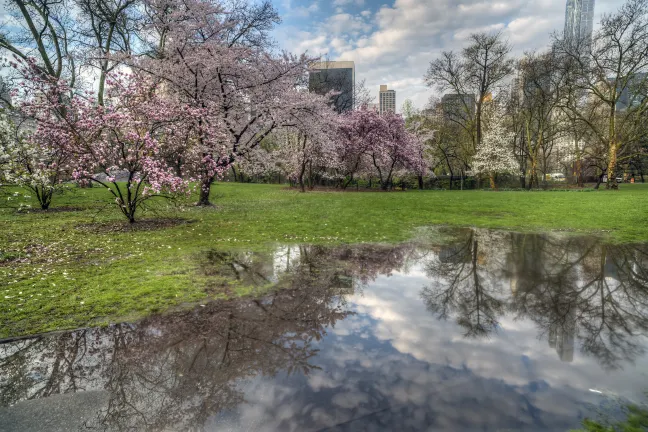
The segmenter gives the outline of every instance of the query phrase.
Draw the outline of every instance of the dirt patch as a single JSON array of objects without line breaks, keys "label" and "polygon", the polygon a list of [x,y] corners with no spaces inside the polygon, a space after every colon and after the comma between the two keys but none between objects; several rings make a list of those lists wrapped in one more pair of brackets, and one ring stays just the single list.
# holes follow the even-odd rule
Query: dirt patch
[{"label": "dirt patch", "polygon": [[91,223],[78,225],[76,229],[83,232],[94,233],[113,233],[126,232],[149,231],[174,227],[176,226],[192,224],[197,221],[188,219],[176,218],[160,218],[158,219],[144,219],[131,224],[126,221],[104,222]]}]

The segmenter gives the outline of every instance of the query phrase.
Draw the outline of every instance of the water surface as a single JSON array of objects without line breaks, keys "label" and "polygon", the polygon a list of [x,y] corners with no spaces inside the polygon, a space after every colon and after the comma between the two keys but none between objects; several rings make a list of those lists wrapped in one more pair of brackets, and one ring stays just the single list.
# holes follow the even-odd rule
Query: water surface
[{"label": "water surface", "polygon": [[648,245],[612,246],[594,238],[529,235],[481,230],[459,230],[401,245],[365,245],[334,247],[282,246],[269,253],[209,250],[196,257],[198,271],[208,281],[205,290],[223,289],[223,278],[241,284],[278,289],[257,298],[209,303],[184,312],[149,317],[144,321],[51,334],[0,344],[0,431],[44,430],[237,431],[454,430],[458,431],[565,430],[578,426],[584,417],[603,413],[618,415],[618,405],[644,402],[643,394],[648,388],[648,339]]}]

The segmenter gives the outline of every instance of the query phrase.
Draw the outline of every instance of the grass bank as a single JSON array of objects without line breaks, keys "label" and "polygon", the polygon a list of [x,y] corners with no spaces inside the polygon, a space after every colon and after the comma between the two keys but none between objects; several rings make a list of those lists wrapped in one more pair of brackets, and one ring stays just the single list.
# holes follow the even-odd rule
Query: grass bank
[{"label": "grass bank", "polygon": [[123,230],[125,225],[104,188],[76,189],[55,198],[53,211],[20,213],[10,208],[0,208],[0,337],[39,332],[138,317],[209,297],[245,295],[252,288],[223,281],[223,290],[206,290],[206,277],[200,271],[200,257],[207,250],[214,248],[263,248],[275,243],[329,243],[400,242],[410,238],[417,227],[437,224],[509,229],[521,231],[564,230],[576,233],[605,234],[614,242],[648,241],[648,185],[626,185],[620,191],[570,192],[413,191],[388,193],[316,192],[303,194],[274,185],[216,184],[212,191],[217,208],[173,207],[161,204],[140,218],[181,218],[186,224],[142,224],[134,231]]}]

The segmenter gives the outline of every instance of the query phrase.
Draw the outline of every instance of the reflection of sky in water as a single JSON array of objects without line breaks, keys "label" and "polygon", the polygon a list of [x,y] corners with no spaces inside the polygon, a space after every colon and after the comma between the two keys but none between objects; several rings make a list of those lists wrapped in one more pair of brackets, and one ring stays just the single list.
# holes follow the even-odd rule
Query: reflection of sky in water
[{"label": "reflection of sky in water", "polygon": [[415,244],[390,246],[280,247],[274,253],[209,251],[200,265],[206,276],[218,275],[251,284],[277,283],[282,289],[261,299],[211,304],[189,312],[147,319],[137,324],[74,332],[0,345],[0,430],[259,430],[263,431],[346,430],[568,430],[600,408],[612,412],[619,403],[640,402],[648,386],[648,359],[644,352],[646,330],[648,254],[645,247],[608,247],[595,240],[463,230],[453,243],[441,245]]},{"label": "reflection of sky in water", "polygon": [[592,415],[595,408],[605,406],[610,399],[621,398],[639,402],[648,387],[648,359],[644,355],[624,370],[606,371],[592,358],[575,353],[571,362],[561,361],[556,349],[549,346],[548,335],[538,335],[538,328],[532,321],[506,316],[502,317],[497,331],[488,337],[479,339],[464,338],[462,329],[451,320],[441,321],[434,318],[421,302],[419,289],[430,281],[420,266],[415,266],[406,274],[396,273],[390,277],[382,276],[365,288],[363,292],[348,299],[355,314],[337,324],[319,345],[320,352],[314,363],[321,368],[306,376],[254,380],[245,386],[246,402],[235,411],[212,418],[213,429],[252,430],[367,430],[377,429],[426,430],[566,430],[579,424],[579,418]]}]

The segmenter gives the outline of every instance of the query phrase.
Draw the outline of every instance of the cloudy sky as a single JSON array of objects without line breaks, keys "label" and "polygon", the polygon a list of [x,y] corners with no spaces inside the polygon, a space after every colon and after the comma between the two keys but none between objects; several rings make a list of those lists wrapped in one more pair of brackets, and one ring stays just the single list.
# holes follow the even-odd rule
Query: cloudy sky
[{"label": "cloudy sky", "polygon": [[[567,0],[274,0],[283,18],[283,23],[276,29],[276,37],[281,47],[293,52],[307,52],[314,56],[327,56],[333,60],[355,60],[357,80],[365,79],[373,95],[377,97],[379,84],[386,84],[397,92],[397,103],[399,107],[407,97],[417,106],[423,107],[432,93],[422,82],[428,63],[444,50],[460,49],[473,31],[502,31],[513,46],[515,55],[547,46],[554,31],[561,31],[564,26],[565,5]],[[615,11],[624,0],[596,0],[595,24],[603,13]]]}]

